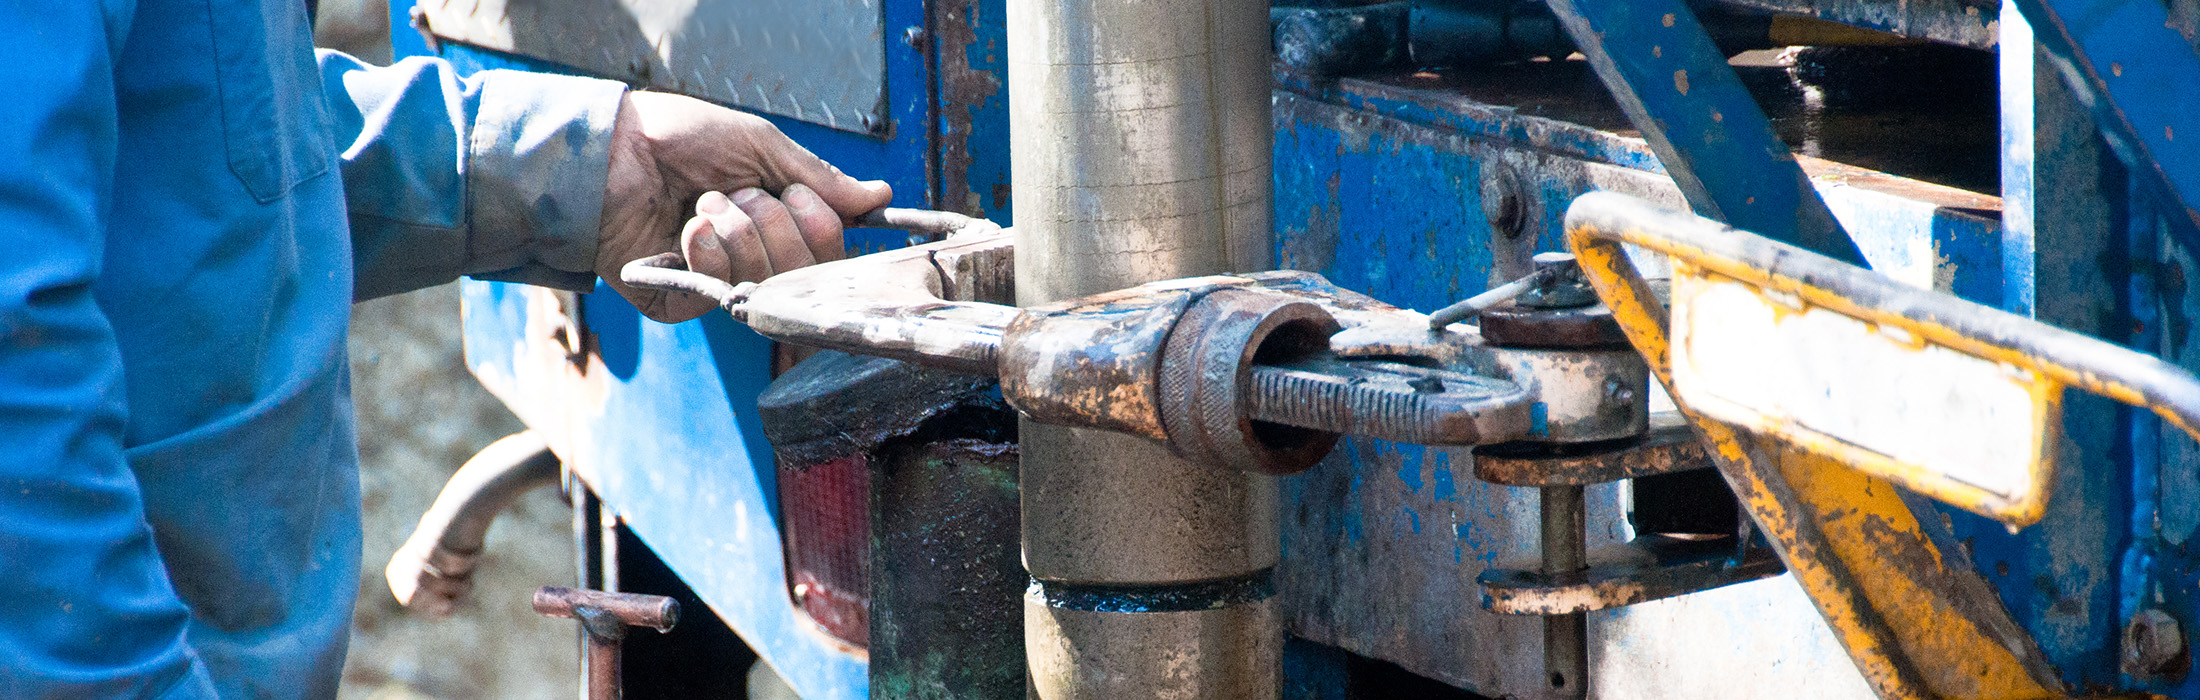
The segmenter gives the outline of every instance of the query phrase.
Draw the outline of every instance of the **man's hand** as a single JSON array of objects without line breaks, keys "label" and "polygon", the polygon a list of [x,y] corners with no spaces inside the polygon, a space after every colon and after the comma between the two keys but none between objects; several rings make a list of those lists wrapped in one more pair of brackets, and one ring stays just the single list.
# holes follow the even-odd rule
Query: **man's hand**
[{"label": "man's hand", "polygon": [[887,204],[893,195],[884,181],[857,181],[811,154],[764,119],[683,96],[637,91],[626,95],[614,126],[595,272],[651,319],[672,323],[693,318],[717,307],[714,301],[691,295],[630,288],[619,280],[619,268],[632,260],[678,249],[692,270],[733,282],[762,280],[772,274],[842,257],[842,226],[854,217]]}]

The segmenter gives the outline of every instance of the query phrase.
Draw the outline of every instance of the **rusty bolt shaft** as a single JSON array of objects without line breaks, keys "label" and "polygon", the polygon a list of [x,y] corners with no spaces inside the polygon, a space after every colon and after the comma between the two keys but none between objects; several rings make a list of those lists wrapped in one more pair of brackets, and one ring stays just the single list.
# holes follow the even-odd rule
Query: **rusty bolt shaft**
[{"label": "rusty bolt shaft", "polygon": [[1526,391],[1515,384],[1456,371],[1425,368],[1395,363],[1318,356],[1277,366],[1254,365],[1246,402],[1250,419],[1287,425],[1427,445],[1470,445],[1516,439],[1528,431],[1530,419]]},{"label": "rusty bolt shaft", "polygon": [[1535,271],[1521,278],[1489,290],[1465,300],[1440,309],[1429,316],[1429,327],[1434,330],[1440,330],[1454,323],[1470,320],[1487,310],[1530,291],[1555,273],[1551,268],[1539,267]]},{"label": "rusty bolt shaft", "polygon": [[579,610],[590,609],[609,615],[612,619],[625,626],[648,627],[663,632],[669,630],[678,620],[680,610],[677,600],[663,596],[623,593],[545,586],[538,590],[533,599],[533,609],[539,614],[555,617],[585,619]]},{"label": "rusty bolt shaft", "polygon": [[661,632],[667,631],[678,621],[679,607],[678,602],[670,597],[545,586],[536,591],[531,606],[540,615],[578,619],[586,637],[588,697],[592,700],[620,700],[623,694],[622,642],[628,626],[649,627]]}]

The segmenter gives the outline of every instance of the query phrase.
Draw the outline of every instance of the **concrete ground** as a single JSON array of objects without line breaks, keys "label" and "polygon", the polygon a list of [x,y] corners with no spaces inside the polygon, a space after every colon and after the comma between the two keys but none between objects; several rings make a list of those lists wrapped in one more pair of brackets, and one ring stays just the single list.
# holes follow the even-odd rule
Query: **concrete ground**
[{"label": "concrete ground", "polygon": [[466,372],[461,355],[458,300],[454,284],[355,305],[350,350],[360,446],[364,512],[364,556],[350,652],[339,700],[571,699],[577,696],[577,632],[572,621],[538,618],[528,606],[532,591],[540,585],[572,585],[575,578],[569,511],[553,488],[526,495],[490,529],[471,599],[448,619],[433,619],[397,606],[381,571],[451,474],[478,449],[524,427]]}]

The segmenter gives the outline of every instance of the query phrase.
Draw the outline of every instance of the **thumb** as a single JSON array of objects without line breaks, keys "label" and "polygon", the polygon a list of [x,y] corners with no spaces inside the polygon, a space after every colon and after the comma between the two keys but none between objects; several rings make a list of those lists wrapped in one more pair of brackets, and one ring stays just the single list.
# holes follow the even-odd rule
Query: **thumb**
[{"label": "thumb", "polygon": [[882,180],[859,181],[821,159],[782,133],[773,130],[763,149],[770,173],[763,185],[773,193],[781,193],[790,185],[802,183],[845,220],[888,205],[892,198],[892,188]]}]

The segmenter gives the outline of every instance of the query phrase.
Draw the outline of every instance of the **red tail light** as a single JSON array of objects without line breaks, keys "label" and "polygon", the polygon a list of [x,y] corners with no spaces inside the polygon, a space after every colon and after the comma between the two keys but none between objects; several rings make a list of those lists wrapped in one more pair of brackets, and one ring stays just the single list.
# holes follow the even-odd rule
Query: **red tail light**
[{"label": "red tail light", "polygon": [[870,524],[869,517],[870,472],[866,455],[859,453],[814,465],[779,464],[777,481],[784,524],[785,555],[791,596],[797,605],[832,636],[858,646],[868,645]]}]

